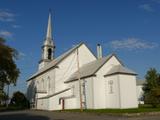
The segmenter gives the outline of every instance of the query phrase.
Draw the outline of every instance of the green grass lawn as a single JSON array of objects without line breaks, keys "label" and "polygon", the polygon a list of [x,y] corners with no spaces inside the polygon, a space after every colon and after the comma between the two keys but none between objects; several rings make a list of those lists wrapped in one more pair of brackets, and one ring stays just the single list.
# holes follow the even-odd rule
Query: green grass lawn
[{"label": "green grass lawn", "polygon": [[[120,113],[118,114],[129,113],[139,113],[154,112],[160,112],[160,107],[154,108],[149,105],[142,105],[140,106],[138,107],[140,108],[126,109],[87,109],[83,110],[83,112],[92,113],[112,113],[115,114],[113,113],[117,114]],[[78,109],[74,109],[70,110],[65,110],[63,111],[76,112],[82,112]]]}]

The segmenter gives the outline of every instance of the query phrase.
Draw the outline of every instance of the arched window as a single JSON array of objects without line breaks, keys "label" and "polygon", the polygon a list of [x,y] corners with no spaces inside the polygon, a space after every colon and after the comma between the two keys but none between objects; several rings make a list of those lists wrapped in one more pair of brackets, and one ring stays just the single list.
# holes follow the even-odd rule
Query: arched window
[{"label": "arched window", "polygon": [[41,90],[44,90],[44,79],[42,79],[42,83],[41,86],[42,84]]},{"label": "arched window", "polygon": [[50,47],[48,50],[48,59],[51,59],[52,51],[52,49]]},{"label": "arched window", "polygon": [[55,86],[56,82],[55,84],[55,79],[52,79],[53,82],[52,85],[53,83],[52,88],[54,94],[55,92]]},{"label": "arched window", "polygon": [[38,90],[39,88],[39,81],[37,81],[37,85],[36,86]]},{"label": "arched window", "polygon": [[50,77],[48,77],[48,91],[52,90],[51,89],[51,84]]},{"label": "arched window", "polygon": [[108,80],[109,88],[109,93],[112,94],[113,94],[113,81],[111,79],[109,82]]}]

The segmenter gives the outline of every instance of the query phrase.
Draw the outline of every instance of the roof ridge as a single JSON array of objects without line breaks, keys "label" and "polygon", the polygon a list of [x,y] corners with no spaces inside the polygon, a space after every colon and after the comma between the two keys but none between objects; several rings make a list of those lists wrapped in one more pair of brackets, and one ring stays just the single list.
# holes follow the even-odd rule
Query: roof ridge
[{"label": "roof ridge", "polygon": [[56,67],[56,65],[62,61],[64,59],[75,50],[80,47],[80,46],[84,44],[85,43],[81,42],[80,43],[76,45],[76,46],[71,48],[65,52],[61,55],[54,59],[49,63],[48,62],[47,66],[39,70],[34,74],[26,81],[28,81],[42,73],[43,73],[48,70],[49,70],[54,67]]},{"label": "roof ridge", "polygon": [[[110,54],[105,57],[98,59],[97,59],[93,61],[83,65],[83,66],[80,67],[80,73],[81,71],[80,77],[82,78],[92,76],[94,76],[97,71],[113,56],[113,54]],[[78,71],[75,71],[68,80],[65,81],[65,83],[66,83],[77,80],[77,74],[76,76],[77,72]],[[90,68],[90,70],[89,71],[86,69]],[[93,67],[94,66],[96,67]]]}]

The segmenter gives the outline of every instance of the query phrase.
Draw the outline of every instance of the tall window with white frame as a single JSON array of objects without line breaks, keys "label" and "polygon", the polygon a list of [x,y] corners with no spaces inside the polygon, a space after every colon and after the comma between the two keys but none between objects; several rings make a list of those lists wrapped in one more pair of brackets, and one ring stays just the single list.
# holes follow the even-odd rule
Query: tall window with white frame
[{"label": "tall window with white frame", "polygon": [[51,88],[51,82],[50,84],[51,80],[50,82],[50,77],[48,75],[48,94],[50,92]]},{"label": "tall window with white frame", "polygon": [[109,94],[113,94],[113,80],[109,80],[111,81],[108,81],[109,90]]},{"label": "tall window with white frame", "polygon": [[73,85],[71,87],[73,97],[75,94],[75,85]]},{"label": "tall window with white frame", "polygon": [[44,79],[42,79],[42,83],[41,86],[42,84],[41,90],[44,91]]},{"label": "tall window with white frame", "polygon": [[39,90],[39,81],[37,81],[36,84],[36,91]]},{"label": "tall window with white frame", "polygon": [[55,80],[56,79],[52,79],[53,81],[52,87],[53,86],[52,90],[54,90],[51,92],[55,93],[55,83],[56,85]]}]

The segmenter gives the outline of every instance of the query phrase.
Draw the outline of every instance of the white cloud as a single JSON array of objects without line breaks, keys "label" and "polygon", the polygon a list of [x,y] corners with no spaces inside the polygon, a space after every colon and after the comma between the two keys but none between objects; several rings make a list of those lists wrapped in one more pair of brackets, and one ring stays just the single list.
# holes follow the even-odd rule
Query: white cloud
[{"label": "white cloud", "polygon": [[154,11],[153,7],[149,4],[143,4],[138,7],[144,10],[149,12],[153,12]]},{"label": "white cloud", "polygon": [[7,10],[1,10],[0,8],[0,21],[9,22],[14,21],[14,17],[17,16],[15,14]]},{"label": "white cloud", "polygon": [[18,25],[12,25],[13,28],[20,28],[22,26]]},{"label": "white cloud", "polygon": [[12,37],[13,34],[11,32],[4,30],[0,30],[0,36],[5,37]]},{"label": "white cloud", "polygon": [[152,49],[157,47],[160,45],[158,43],[148,42],[145,41],[137,38],[127,38],[129,39],[118,40],[114,40],[110,42],[111,47],[114,49],[126,49],[130,50],[143,49]]}]

